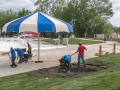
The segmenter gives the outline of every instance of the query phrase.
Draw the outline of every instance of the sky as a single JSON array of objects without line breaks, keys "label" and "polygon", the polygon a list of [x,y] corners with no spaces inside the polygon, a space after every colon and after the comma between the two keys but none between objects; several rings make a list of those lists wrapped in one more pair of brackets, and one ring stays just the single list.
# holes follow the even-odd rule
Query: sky
[{"label": "sky", "polygon": [[[0,0],[0,10],[4,10],[5,11],[9,9],[13,9],[11,10],[16,11],[23,9],[21,8],[25,8],[31,11],[33,11],[37,8],[34,6],[34,3],[38,0]],[[114,14],[110,20],[111,24],[114,26],[119,26],[120,28],[120,0],[110,0],[111,3],[112,1],[113,9],[112,7]]]},{"label": "sky", "polygon": [[111,24],[115,26],[119,26],[120,28],[120,0],[111,0],[109,1],[113,3],[112,4],[113,8],[112,7],[114,14],[110,20]]}]

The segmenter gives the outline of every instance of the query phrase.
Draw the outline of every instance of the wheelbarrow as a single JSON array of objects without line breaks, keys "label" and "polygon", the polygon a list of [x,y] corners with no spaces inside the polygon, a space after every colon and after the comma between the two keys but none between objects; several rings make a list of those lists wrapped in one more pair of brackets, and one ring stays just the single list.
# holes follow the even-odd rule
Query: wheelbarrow
[{"label": "wheelbarrow", "polygon": [[31,54],[24,54],[24,57],[23,62],[28,62],[28,60],[32,58],[33,55]]}]

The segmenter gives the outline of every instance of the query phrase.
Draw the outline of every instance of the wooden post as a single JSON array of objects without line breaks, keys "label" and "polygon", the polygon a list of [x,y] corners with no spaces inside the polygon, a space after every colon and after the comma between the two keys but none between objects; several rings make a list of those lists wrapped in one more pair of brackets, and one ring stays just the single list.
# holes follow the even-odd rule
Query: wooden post
[{"label": "wooden post", "polygon": [[114,43],[113,48],[113,54],[117,53],[116,52],[116,43]]},{"label": "wooden post", "polygon": [[94,34],[94,39],[96,39],[96,34]]},{"label": "wooden post", "polygon": [[42,38],[43,40],[43,36],[42,34]]},{"label": "wooden post", "polygon": [[118,32],[117,34],[117,39],[118,37]]},{"label": "wooden post", "polygon": [[85,33],[85,37],[86,39],[86,35]]},{"label": "wooden post", "polygon": [[100,44],[99,49],[99,56],[103,55],[102,54],[102,46]]}]

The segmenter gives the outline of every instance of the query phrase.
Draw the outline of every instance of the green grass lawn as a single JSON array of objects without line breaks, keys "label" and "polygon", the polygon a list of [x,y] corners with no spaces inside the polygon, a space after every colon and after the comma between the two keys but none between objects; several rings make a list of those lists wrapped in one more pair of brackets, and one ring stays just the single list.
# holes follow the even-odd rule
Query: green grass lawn
[{"label": "green grass lawn", "polygon": [[[83,42],[82,43],[87,45],[88,44],[93,44],[104,43],[101,41],[97,41],[93,40],[95,41],[91,40],[85,40],[74,38],[69,38],[69,44],[78,44],[79,42]],[[54,43],[53,39],[45,39],[41,41],[47,42],[53,44]],[[63,42],[63,40],[60,40],[60,44],[64,43]]]},{"label": "green grass lawn", "polygon": [[47,78],[30,77],[25,73],[16,75],[9,76],[0,78],[0,90],[120,90],[120,54],[115,54],[117,55],[112,54],[110,55],[103,56],[101,57],[88,59],[87,61],[92,60],[102,60],[106,62],[112,62],[116,64],[114,67],[109,67],[106,69],[102,71],[101,71],[86,75],[80,78],[66,77],[68,78],[53,78],[45,79]]}]

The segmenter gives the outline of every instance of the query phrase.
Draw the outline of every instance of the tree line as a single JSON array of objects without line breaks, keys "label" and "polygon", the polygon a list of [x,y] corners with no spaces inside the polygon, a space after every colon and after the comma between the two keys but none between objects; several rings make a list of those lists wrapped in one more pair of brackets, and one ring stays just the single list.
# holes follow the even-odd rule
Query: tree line
[{"label": "tree line", "polygon": [[[15,12],[12,10],[11,9],[6,11],[0,11],[0,28],[1,30],[4,25],[4,24],[10,21],[21,17],[29,14],[35,12],[39,11],[49,15],[63,20],[69,23],[73,26],[74,31],[74,35],[77,37],[83,37],[85,33],[86,34],[88,35],[99,34],[110,34],[114,32],[115,30],[115,29],[111,23],[110,24],[109,19],[113,16],[112,3],[108,0],[37,0],[34,5],[37,6],[36,10],[32,12],[24,8],[20,10],[17,12]],[[53,33],[42,33],[45,35],[49,37],[51,34],[51,36],[56,35]],[[65,33],[59,33],[64,36]]]}]

